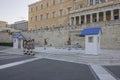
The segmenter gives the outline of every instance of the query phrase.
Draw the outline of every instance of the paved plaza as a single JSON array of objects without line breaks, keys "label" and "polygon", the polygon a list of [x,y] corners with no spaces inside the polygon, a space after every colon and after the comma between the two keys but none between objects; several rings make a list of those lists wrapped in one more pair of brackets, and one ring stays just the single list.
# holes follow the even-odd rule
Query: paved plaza
[{"label": "paved plaza", "polygon": [[[36,47],[35,51],[36,55],[34,56],[27,56],[23,55],[22,50],[18,49],[14,49],[9,47],[0,47],[0,80],[41,80],[119,80],[120,78],[120,74],[119,76],[120,70],[120,56],[119,51],[114,51],[103,50],[100,55],[86,55],[84,54],[84,50],[80,49],[77,50],[73,49],[69,50],[64,48],[46,48],[46,50],[43,49],[45,48]],[[111,53],[109,54],[111,55],[107,56],[108,53],[107,52]],[[114,57],[112,53],[114,52]]]}]

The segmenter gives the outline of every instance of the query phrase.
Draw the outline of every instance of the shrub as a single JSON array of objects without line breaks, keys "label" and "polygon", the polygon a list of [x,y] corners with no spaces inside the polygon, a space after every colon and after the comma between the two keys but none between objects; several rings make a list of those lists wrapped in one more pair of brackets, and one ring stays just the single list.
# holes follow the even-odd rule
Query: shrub
[{"label": "shrub", "polygon": [[8,46],[12,47],[13,45],[13,43],[11,42],[0,42],[0,46]]}]

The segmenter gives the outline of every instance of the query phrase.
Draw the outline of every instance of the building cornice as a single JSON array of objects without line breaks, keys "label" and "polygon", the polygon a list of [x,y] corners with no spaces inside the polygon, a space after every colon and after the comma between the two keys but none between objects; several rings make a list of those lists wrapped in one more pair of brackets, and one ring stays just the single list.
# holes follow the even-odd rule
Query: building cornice
[{"label": "building cornice", "polygon": [[28,5],[28,7],[38,4],[44,1],[42,0],[40,0],[36,2]]}]

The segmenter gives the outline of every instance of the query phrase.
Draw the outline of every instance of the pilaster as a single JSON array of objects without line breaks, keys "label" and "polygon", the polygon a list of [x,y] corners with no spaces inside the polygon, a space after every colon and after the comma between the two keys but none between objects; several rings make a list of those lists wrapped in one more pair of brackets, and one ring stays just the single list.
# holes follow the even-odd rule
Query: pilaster
[{"label": "pilaster", "polygon": [[111,10],[111,20],[114,20],[114,10]]},{"label": "pilaster", "polygon": [[87,15],[84,15],[84,21],[86,25],[87,22]]},{"label": "pilaster", "polygon": [[99,13],[96,13],[97,17],[97,22],[99,22]]},{"label": "pilaster", "polygon": [[81,14],[79,17],[79,24],[81,24]]},{"label": "pilaster", "polygon": [[104,17],[103,15],[104,21],[106,21],[106,11],[104,12],[103,13]]},{"label": "pilaster", "polygon": [[93,20],[93,14],[90,14],[90,21],[92,24]]}]

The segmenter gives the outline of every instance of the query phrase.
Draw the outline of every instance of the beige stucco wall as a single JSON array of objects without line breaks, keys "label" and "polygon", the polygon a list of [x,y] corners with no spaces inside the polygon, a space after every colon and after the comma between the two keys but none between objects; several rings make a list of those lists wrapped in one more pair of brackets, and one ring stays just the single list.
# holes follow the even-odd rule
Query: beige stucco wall
[{"label": "beige stucco wall", "polygon": [[[52,2],[54,1],[52,0],[41,0],[43,1],[39,1],[33,4],[29,5],[29,17],[28,26],[29,30],[32,29],[38,29],[42,27],[42,28],[46,28],[46,26],[51,27],[53,27],[54,24],[55,27],[59,27],[61,23],[61,25],[67,25],[69,21],[68,18],[68,11],[67,9],[71,7],[71,10],[73,10],[73,5],[74,7],[73,0],[63,0],[63,3],[60,3],[59,0],[56,0],[56,4],[54,6]],[[63,14],[61,17],[60,14],[60,10],[63,10]],[[53,18],[53,14],[51,13],[55,12],[56,13],[55,18]],[[49,13],[49,16],[47,20],[46,18],[46,14]],[[48,2],[49,3],[49,7],[46,7],[46,3]],[[43,15],[43,19],[41,21],[40,16],[41,15]],[[41,4],[43,4],[43,9],[41,9]],[[35,16],[37,16],[37,20],[35,20]],[[33,10],[34,11],[31,11],[31,7]],[[32,22],[31,19],[31,18],[33,18]],[[37,9],[36,11],[36,7],[38,7]]]}]

